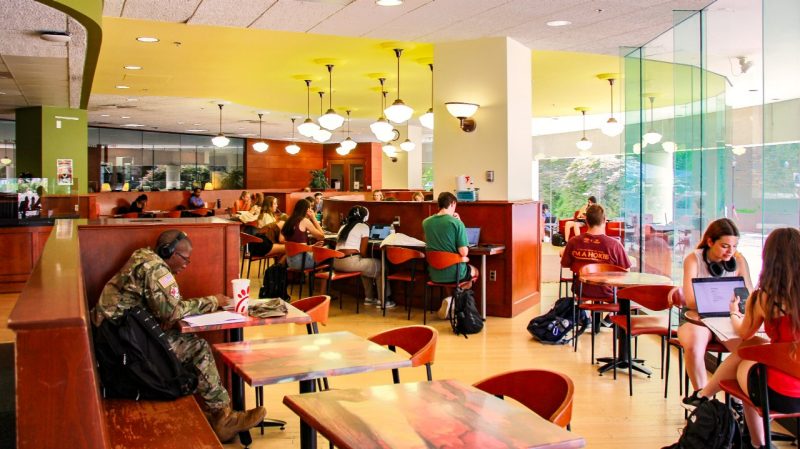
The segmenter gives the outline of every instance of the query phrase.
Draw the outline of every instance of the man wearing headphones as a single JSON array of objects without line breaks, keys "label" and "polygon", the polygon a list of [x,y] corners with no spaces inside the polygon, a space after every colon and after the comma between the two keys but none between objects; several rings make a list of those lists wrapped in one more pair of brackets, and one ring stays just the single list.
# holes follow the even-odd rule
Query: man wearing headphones
[{"label": "man wearing headphones", "polygon": [[182,363],[193,366],[198,376],[197,393],[203,400],[211,426],[222,443],[231,439],[235,434],[255,426],[265,417],[265,410],[261,407],[244,412],[231,410],[229,393],[223,388],[209,344],[205,340],[194,334],[181,334],[174,325],[186,316],[212,312],[228,303],[229,298],[221,294],[183,300],[174,276],[189,266],[192,247],[190,239],[180,230],[167,230],[158,237],[155,250],[144,248],[137,249],[116,275],[105,285],[98,302],[91,313],[93,324],[99,327],[104,319],[117,319],[123,316],[125,311],[137,305],[147,308],[160,323],[166,334],[172,350]]}]

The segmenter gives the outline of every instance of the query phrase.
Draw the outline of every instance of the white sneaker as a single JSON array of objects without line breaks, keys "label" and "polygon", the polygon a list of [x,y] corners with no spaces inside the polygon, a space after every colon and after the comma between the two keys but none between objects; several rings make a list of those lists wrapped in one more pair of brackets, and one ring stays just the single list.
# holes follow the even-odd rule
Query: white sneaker
[{"label": "white sneaker", "polygon": [[370,305],[378,303],[379,305],[379,303],[378,299],[372,298],[365,298],[364,303],[366,305]]},{"label": "white sneaker", "polygon": [[[391,309],[396,308],[397,305],[396,302],[395,302],[391,300],[387,300],[386,303],[385,308],[387,309]],[[378,308],[382,308],[382,306],[380,302],[378,300],[375,305]]]},{"label": "white sneaker", "polygon": [[442,303],[437,313],[438,318],[443,319],[449,319],[449,314],[450,304],[452,300],[452,296],[448,296],[442,300]]}]

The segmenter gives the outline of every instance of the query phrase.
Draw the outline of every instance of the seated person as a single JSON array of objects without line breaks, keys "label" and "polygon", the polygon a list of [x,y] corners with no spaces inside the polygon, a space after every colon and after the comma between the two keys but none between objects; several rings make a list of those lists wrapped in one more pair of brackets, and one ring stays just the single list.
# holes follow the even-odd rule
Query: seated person
[{"label": "seated person", "polygon": [[140,194],[131,204],[126,211],[129,213],[133,213],[135,212],[141,214],[143,213],[147,205],[148,197],[146,194]]},{"label": "seated person", "polygon": [[262,207],[264,200],[264,195],[260,192],[255,193],[255,197],[251,205],[250,209],[245,211],[241,211],[232,216],[231,218],[242,222],[246,224],[257,221],[261,213]]},{"label": "seated person", "polygon": [[236,200],[233,207],[231,211],[232,214],[235,214],[240,211],[248,211],[251,206],[251,201],[250,196],[247,191],[242,191],[238,200]]},{"label": "seated person", "polygon": [[385,197],[382,191],[380,190],[375,190],[373,193],[373,201],[384,201]]},{"label": "seated person", "polygon": [[[322,244],[324,240],[324,233],[311,207],[311,203],[304,199],[297,201],[291,214],[281,230],[281,234],[287,242],[292,242],[304,244],[308,244],[308,240],[309,234],[316,239]],[[297,254],[287,258],[287,263],[289,268],[300,270],[314,267],[315,263],[311,252]]]},{"label": "seated person", "polygon": [[[747,298],[744,316],[739,311],[739,298],[734,296],[730,304],[730,318],[734,329],[742,340],[752,339],[763,323],[771,343],[800,341],[800,291],[800,271],[786,268],[796,265],[796,256],[800,250],[800,231],[792,228],[780,228],[772,231],[766,240],[762,254],[763,264],[759,280],[759,288]],[[741,388],[750,398],[756,406],[760,406],[768,399],[770,410],[775,412],[792,413],[800,412],[800,380],[782,372],[770,369],[767,376],[768,398],[761,397],[759,384],[764,367],[755,362],[742,360],[733,350],[717,369],[707,384],[696,394],[699,403],[713,397],[720,389],[719,385],[721,380],[737,380]],[[750,436],[750,448],[765,448],[765,431],[761,417],[755,409],[744,405],[744,414]]]},{"label": "seated person", "polygon": [[[251,254],[258,255],[280,256],[277,263],[285,263],[285,240],[281,231],[288,217],[286,214],[281,214],[275,222],[270,223],[263,227],[257,229],[254,235],[261,238],[265,241],[263,246],[253,252],[251,247]],[[269,239],[269,245],[265,242]]]},{"label": "seated person", "polygon": [[[439,212],[425,219],[422,224],[426,243],[427,250],[434,251],[441,251],[459,254],[462,258],[463,263],[440,270],[428,266],[428,272],[431,280],[438,283],[450,283],[470,281],[478,276],[478,269],[469,264],[468,253],[468,241],[464,224],[460,219],[459,215],[455,212],[457,200],[454,194],[450,192],[441,192],[438,197]],[[452,298],[452,292],[447,292],[451,294],[444,299],[437,314],[440,319],[447,319]],[[471,281],[465,288],[471,288]]]},{"label": "seated person", "polygon": [[[387,284],[386,296],[382,295],[383,286],[381,284],[381,261],[375,258],[362,256],[367,254],[370,228],[367,224],[369,212],[364,206],[355,206],[350,209],[344,225],[339,229],[337,245],[335,249],[344,253],[345,257],[334,260],[334,269],[343,272],[362,272],[361,278],[365,294],[364,304],[374,304],[378,307],[381,307],[380,297],[386,298],[386,309],[396,308],[396,303],[388,299],[389,293]],[[377,297],[375,294],[374,283],[378,284]]]},{"label": "seated person", "polygon": [[322,213],[323,201],[324,197],[322,193],[318,192],[314,194],[313,199],[313,208],[315,213]]},{"label": "seated person", "polygon": [[256,221],[256,228],[261,229],[270,224],[278,221],[278,205],[277,198],[272,196],[265,196],[262,205],[259,216]]},{"label": "seated person", "polygon": [[576,236],[580,234],[581,224],[586,223],[586,211],[588,207],[596,203],[596,198],[593,196],[589,196],[587,203],[582,206],[577,212],[574,220],[567,221],[565,224],[565,241],[569,241],[571,232]]},{"label": "seated person", "polygon": [[[699,401],[699,390],[706,386],[707,378],[704,358],[707,346],[714,336],[707,327],[685,321],[686,310],[697,310],[691,279],[700,278],[742,276],[749,291],[752,291],[752,284],[749,273],[749,267],[745,258],[737,249],[740,234],[734,222],[726,217],[710,222],[697,248],[685,257],[683,268],[683,289],[686,305],[680,317],[681,324],[678,329],[678,338],[685,352],[686,372],[694,388],[694,393],[682,401],[687,407],[695,407]],[[733,353],[740,342],[738,339],[723,342],[727,349]]]},{"label": "seated person", "polygon": [[412,201],[417,202],[424,202],[425,200],[424,195],[422,192],[416,191],[418,192],[414,192],[412,196]]},{"label": "seated person", "polygon": [[159,235],[155,249],[145,248],[137,249],[117,274],[105,285],[98,302],[90,314],[94,326],[99,326],[106,319],[115,320],[121,318],[126,310],[138,306],[148,309],[159,322],[164,331],[174,353],[181,362],[194,368],[199,379],[196,394],[207,411],[207,416],[213,430],[222,442],[230,440],[240,431],[247,430],[261,422],[266,413],[262,406],[245,412],[231,410],[230,396],[223,386],[208,342],[195,333],[181,334],[174,325],[186,316],[215,311],[229,302],[229,298],[221,294],[189,299],[182,298],[174,276],[188,267],[193,246],[187,235],[178,230],[168,230]]},{"label": "seated person", "polygon": [[202,191],[199,186],[193,189],[193,190],[188,200],[188,209],[196,209],[205,208],[205,203],[200,195]]}]

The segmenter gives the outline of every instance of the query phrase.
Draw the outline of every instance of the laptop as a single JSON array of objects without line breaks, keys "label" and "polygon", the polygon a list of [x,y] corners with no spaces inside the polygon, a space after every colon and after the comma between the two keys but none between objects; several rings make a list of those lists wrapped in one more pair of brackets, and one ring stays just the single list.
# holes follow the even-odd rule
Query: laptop
[{"label": "laptop", "polygon": [[692,279],[692,285],[698,313],[701,318],[720,317],[728,317],[730,313],[730,302],[733,297],[735,288],[740,287],[745,287],[745,283],[743,277],[735,277],[703,278],[696,278]]},{"label": "laptop", "polygon": [[468,243],[467,247],[473,247],[478,246],[480,238],[480,234],[481,228],[474,228],[466,227],[466,231]]},{"label": "laptop", "polygon": [[391,234],[391,224],[375,224],[370,227],[369,236],[369,240],[373,240],[382,241]]}]

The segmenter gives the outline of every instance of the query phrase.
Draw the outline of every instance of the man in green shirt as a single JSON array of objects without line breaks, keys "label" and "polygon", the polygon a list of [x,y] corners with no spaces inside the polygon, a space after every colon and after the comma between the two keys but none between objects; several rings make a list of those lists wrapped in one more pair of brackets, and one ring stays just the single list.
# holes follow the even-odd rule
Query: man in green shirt
[{"label": "man in green shirt", "polygon": [[[438,213],[425,219],[422,224],[425,236],[427,250],[456,253],[462,256],[463,263],[440,270],[427,266],[431,281],[439,283],[450,283],[470,281],[465,287],[470,289],[471,283],[478,275],[478,269],[468,263],[468,242],[465,227],[459,216],[455,211],[457,202],[455,195],[450,192],[441,192],[438,197],[438,204],[440,209]],[[443,300],[438,313],[439,318],[446,320],[450,302],[452,297],[448,296]]]}]

